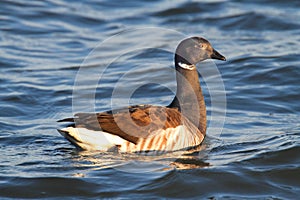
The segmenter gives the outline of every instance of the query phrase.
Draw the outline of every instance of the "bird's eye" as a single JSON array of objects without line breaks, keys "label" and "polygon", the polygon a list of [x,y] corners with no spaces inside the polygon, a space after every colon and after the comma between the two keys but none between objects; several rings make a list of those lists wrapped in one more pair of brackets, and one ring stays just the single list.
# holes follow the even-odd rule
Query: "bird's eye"
[{"label": "bird's eye", "polygon": [[206,48],[206,45],[204,44],[197,44],[193,47],[197,48],[204,49]]}]

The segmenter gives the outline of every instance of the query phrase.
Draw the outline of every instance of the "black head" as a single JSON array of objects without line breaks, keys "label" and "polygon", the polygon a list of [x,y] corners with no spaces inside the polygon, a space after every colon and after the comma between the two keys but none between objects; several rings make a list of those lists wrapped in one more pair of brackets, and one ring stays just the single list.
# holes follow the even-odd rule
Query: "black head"
[{"label": "black head", "polygon": [[192,37],[184,40],[179,44],[176,50],[175,59],[176,64],[181,63],[189,65],[194,65],[198,63],[207,59],[211,59],[226,60],[226,58],[215,50],[207,40],[203,38],[199,37]]}]

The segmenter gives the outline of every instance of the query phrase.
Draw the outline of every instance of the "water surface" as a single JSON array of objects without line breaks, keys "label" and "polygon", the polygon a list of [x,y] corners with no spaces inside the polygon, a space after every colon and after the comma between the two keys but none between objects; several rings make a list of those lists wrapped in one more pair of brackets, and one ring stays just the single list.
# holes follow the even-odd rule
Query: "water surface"
[{"label": "water surface", "polygon": [[[159,0],[129,2],[104,0],[100,1],[12,1],[1,1],[0,12],[0,89],[0,198],[114,198],[118,197],[129,198],[262,199],[296,199],[300,192],[300,172],[299,168],[300,132],[299,113],[300,57],[299,53],[300,37],[300,24],[299,1],[273,1],[269,0],[244,2],[234,1],[206,1],[200,2]],[[86,75],[86,82],[81,89],[88,93],[73,94],[74,85],[81,63],[99,43],[115,35],[131,29],[144,27],[157,27],[174,30],[185,35],[200,35],[208,39],[216,49],[227,57],[227,62],[216,62],[224,83],[227,99],[226,119],[221,136],[210,130],[200,153],[181,154],[177,157],[170,155],[154,157],[144,157],[133,155],[78,151],[57,133],[57,120],[73,114],[72,100],[80,98],[84,101],[93,85],[88,84],[90,77]],[[111,108],[111,96],[116,83],[129,70],[132,74],[123,80],[128,88],[137,88],[129,102],[133,104],[146,103],[166,105],[172,100],[172,89],[176,88],[174,74],[170,73],[173,57],[172,52],[163,49],[175,49],[179,40],[175,34],[145,32],[126,37],[100,54],[88,60],[83,67],[91,74],[97,74],[100,64],[106,64],[115,58],[97,87],[93,110],[102,111]],[[121,50],[134,42],[141,44],[151,42],[156,49],[140,49],[124,54]],[[209,115],[212,111],[209,92],[206,84],[202,82]],[[149,84],[149,79],[162,81],[162,84]],[[199,65],[199,71],[210,65],[208,64]],[[213,75],[207,80],[215,80]]]}]

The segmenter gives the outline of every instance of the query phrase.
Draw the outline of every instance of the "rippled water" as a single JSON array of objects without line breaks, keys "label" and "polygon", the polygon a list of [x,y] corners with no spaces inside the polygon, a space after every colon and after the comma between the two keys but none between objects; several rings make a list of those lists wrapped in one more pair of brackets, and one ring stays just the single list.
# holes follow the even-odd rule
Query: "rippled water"
[{"label": "rippled water", "polygon": [[[300,125],[299,121],[300,107],[299,100],[300,70],[299,66],[300,24],[299,2],[265,0],[244,2],[234,1],[206,1],[200,2],[159,0],[130,2],[116,1],[27,1],[2,1],[0,8],[0,78],[0,150],[0,198],[68,198],[83,197],[111,198],[116,197],[135,198],[274,199],[296,199],[300,193],[300,157]],[[199,153],[187,153],[178,156],[168,155],[153,157],[108,153],[78,151],[56,132],[58,125],[55,120],[71,116],[74,109],[74,99],[85,100],[93,86],[88,84],[93,73],[97,75],[100,64],[107,64],[114,59],[99,82],[96,92],[95,106],[91,110],[103,111],[110,108],[112,92],[116,83],[128,71],[132,72],[131,76],[125,77],[123,86],[136,89],[129,103],[147,103],[165,105],[171,101],[175,84],[174,76],[170,71],[173,57],[172,52],[163,49],[174,49],[179,41],[177,35],[150,31],[136,32],[132,35],[122,34],[125,31],[144,27],[157,27],[174,30],[186,35],[202,35],[227,57],[227,62],[216,62],[226,89],[227,105],[225,124],[221,135],[216,134],[212,128]],[[90,59],[81,67],[88,73],[78,95],[72,93],[81,64],[100,42],[120,33],[123,38]],[[132,43],[143,44],[147,41],[156,46],[157,50],[145,49],[136,50],[125,54],[121,49],[129,47]],[[208,114],[212,113],[210,97],[206,84],[202,82],[208,108]],[[162,81],[162,85],[158,84],[149,84],[149,79]],[[199,66],[200,72],[206,68],[207,63]],[[214,80],[216,76],[212,75],[209,80]],[[78,108],[84,110],[85,106]]]}]

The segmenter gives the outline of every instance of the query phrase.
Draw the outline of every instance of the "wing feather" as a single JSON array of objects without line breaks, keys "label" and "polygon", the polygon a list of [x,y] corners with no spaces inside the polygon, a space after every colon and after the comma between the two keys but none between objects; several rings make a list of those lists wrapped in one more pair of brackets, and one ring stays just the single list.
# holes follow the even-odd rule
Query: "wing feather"
[{"label": "wing feather", "polygon": [[131,106],[127,108],[118,110],[99,113],[77,113],[74,118],[68,118],[59,121],[62,122],[70,122],[74,121],[74,126],[78,128],[85,128],[96,131],[104,131],[111,134],[116,135],[132,143],[137,144],[140,139],[148,138],[151,134],[159,132],[160,129],[164,130],[168,128],[173,128],[178,126],[182,124],[183,117],[177,109],[173,108],[169,108],[160,106],[142,105],[136,106]]}]

